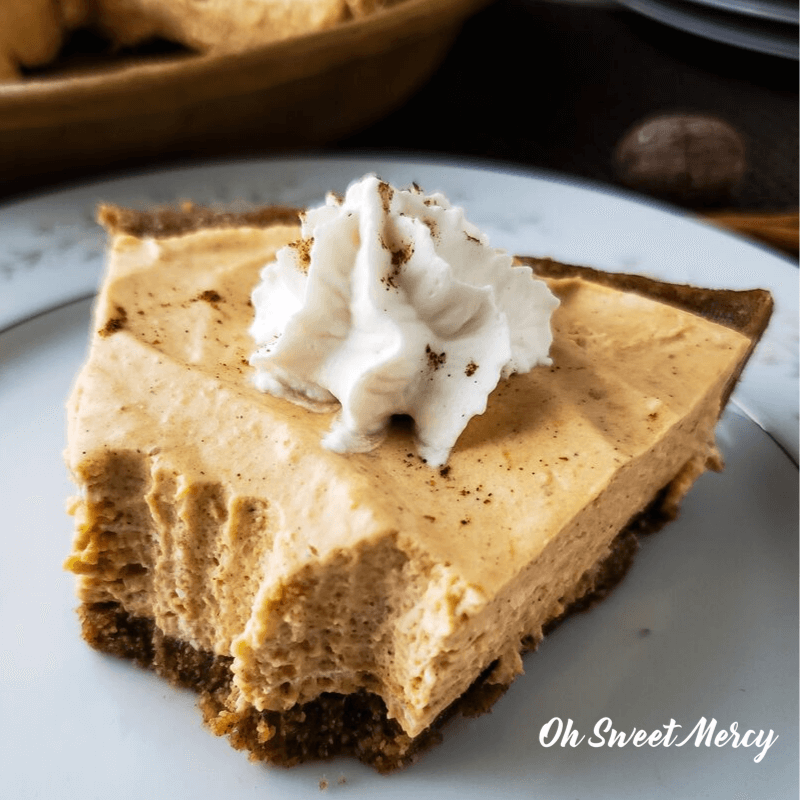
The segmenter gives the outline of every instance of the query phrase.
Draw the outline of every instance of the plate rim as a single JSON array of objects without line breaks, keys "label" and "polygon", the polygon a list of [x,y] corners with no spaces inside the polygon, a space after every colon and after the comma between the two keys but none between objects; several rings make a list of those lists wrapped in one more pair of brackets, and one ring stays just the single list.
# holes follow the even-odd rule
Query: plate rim
[{"label": "plate rim", "polygon": [[306,162],[347,162],[351,163],[379,161],[406,166],[433,167],[468,172],[477,172],[529,179],[565,186],[637,205],[691,223],[695,223],[754,248],[796,270],[799,264],[785,253],[759,241],[703,221],[702,215],[675,204],[602,179],[574,175],[550,168],[528,165],[506,159],[472,155],[457,155],[425,150],[411,151],[392,149],[344,149],[340,151],[314,148],[300,152],[196,159],[191,157],[172,159],[150,166],[112,168],[85,180],[75,178],[51,187],[40,187],[0,200],[0,226],[5,213],[13,211],[16,207],[57,198],[64,195],[149,179],[155,180],[170,174],[184,176],[228,167],[297,165]]},{"label": "plate rim", "polygon": [[746,18],[753,17],[764,20],[792,25],[800,25],[800,10],[795,6],[781,0],[685,0],[687,2],[720,10],[732,14],[738,15]]}]

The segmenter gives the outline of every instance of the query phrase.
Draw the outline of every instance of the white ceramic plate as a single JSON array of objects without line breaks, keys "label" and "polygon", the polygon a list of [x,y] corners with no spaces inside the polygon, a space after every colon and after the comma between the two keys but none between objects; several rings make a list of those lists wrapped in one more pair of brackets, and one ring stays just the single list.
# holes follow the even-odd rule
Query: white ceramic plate
[{"label": "white ceramic plate", "polygon": [[[797,797],[798,710],[797,471],[787,453],[797,454],[797,269],[784,259],[665,209],[560,180],[426,162],[323,158],[222,164],[139,176],[36,198],[0,209],[0,298],[0,418],[3,422],[0,468],[4,477],[5,549],[0,564],[0,716],[6,732],[0,754],[1,781],[7,797],[298,798],[319,796],[320,780],[328,781],[327,793],[350,798],[482,798],[488,796],[565,798]],[[103,200],[143,206],[189,196],[200,201],[311,203],[369,170],[394,182],[444,190],[494,241],[512,251],[720,286],[767,286],[779,303],[770,333],[721,424],[719,439],[728,464],[725,473],[704,475],[687,500],[680,520],[646,542],[629,577],[604,604],[564,624],[525,662],[527,674],[515,683],[489,716],[452,723],[441,746],[408,771],[384,779],[350,759],[280,771],[256,765],[202,728],[193,697],[134,667],[91,651],[79,638],[71,578],[60,570],[72,535],[63,500],[72,491],[60,459],[64,443],[64,399],[85,352],[90,302],[99,274],[102,237],[91,224],[95,202]],[[701,718],[716,719],[718,727],[773,731],[778,737],[759,764],[753,761],[761,748],[695,746],[695,736],[680,747],[592,747],[587,744],[595,723],[607,716],[620,731],[661,729],[675,719],[682,742]],[[541,727],[555,717],[572,722],[587,738],[577,748],[541,745]]]},{"label": "white ceramic plate", "polygon": [[[669,26],[709,39],[744,49],[775,56],[797,60],[800,56],[796,7],[788,9],[786,13],[777,5],[764,6],[756,4],[745,11],[726,0],[625,0],[616,0],[623,6]],[[795,15],[787,20],[788,15]]]}]

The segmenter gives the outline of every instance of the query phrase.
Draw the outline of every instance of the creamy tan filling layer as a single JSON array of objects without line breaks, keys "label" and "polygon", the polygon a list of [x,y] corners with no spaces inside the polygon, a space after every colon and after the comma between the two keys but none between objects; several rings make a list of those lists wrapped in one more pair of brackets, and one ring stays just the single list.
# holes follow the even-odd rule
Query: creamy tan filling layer
[{"label": "creamy tan filling layer", "polygon": [[724,384],[750,344],[744,336],[672,308],[574,279],[551,282],[563,302],[554,319],[553,367],[514,377],[495,390],[485,414],[471,421],[445,470],[433,471],[414,456],[409,431],[400,424],[376,452],[344,457],[323,450],[318,442],[332,420],[259,393],[249,385],[249,295],[260,267],[280,245],[298,235],[295,228],[213,230],[160,241],[116,237],[108,277],[96,307],[96,337],[71,399],[68,462],[82,493],[76,504],[77,532],[69,567],[80,575],[79,594],[86,603],[114,600],[136,615],[154,618],[164,633],[218,654],[231,655],[241,703],[279,710],[327,691],[351,692],[363,687],[378,693],[409,735],[417,735],[499,655],[498,680],[519,671],[519,639],[540,634],[542,624],[570,600],[587,571],[603,557],[618,530],[688,463],[697,475],[714,456],[713,429]]}]

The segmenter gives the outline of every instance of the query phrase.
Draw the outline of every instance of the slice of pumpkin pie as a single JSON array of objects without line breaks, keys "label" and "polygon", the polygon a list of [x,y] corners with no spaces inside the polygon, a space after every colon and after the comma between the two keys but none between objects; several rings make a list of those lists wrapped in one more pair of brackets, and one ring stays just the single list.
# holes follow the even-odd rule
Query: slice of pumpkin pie
[{"label": "slice of pumpkin pie", "polygon": [[106,207],[99,216],[110,233],[108,269],[96,306],[89,354],[69,401],[68,465],[80,492],[73,504],[77,532],[67,566],[77,575],[83,635],[93,647],[134,660],[199,693],[207,725],[259,759],[285,765],[345,753],[386,771],[408,764],[433,741],[450,713],[484,710],[522,670],[520,655],[568,612],[599,599],[622,577],[636,549],[636,536],[674,517],[683,496],[703,470],[721,468],[713,430],[740,372],[770,317],[769,293],[701,289],[500,254],[439,195],[396,190],[370,177],[307,214],[272,208],[235,215],[196,208],[148,213]]}]

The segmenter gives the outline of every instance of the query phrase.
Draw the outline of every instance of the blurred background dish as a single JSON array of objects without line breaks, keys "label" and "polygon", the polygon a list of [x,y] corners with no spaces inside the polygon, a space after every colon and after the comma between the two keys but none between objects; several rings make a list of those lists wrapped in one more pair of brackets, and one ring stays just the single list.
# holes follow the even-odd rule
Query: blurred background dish
[{"label": "blurred background dish", "polygon": [[720,9],[745,16],[749,16],[797,25],[800,24],[800,9],[796,3],[789,0],[690,0],[696,3]]},{"label": "blurred background dish", "polygon": [[776,0],[756,0],[752,3],[740,3],[733,0],[645,0],[617,0],[624,6],[657,21],[696,35],[738,47],[784,58],[798,59],[798,15],[797,6],[791,6]]},{"label": "blurred background dish", "polygon": [[486,4],[488,0],[404,0],[365,17],[350,20],[335,27],[264,45],[236,54],[212,55],[159,46],[99,66],[90,58],[67,59],[63,69],[36,71],[19,80],[0,84],[0,173],[7,180],[81,168],[89,169],[119,161],[134,152],[139,159],[212,150],[236,149],[237,141],[258,139],[264,148],[318,147],[368,125],[401,105],[430,77],[442,60],[465,19]]}]

